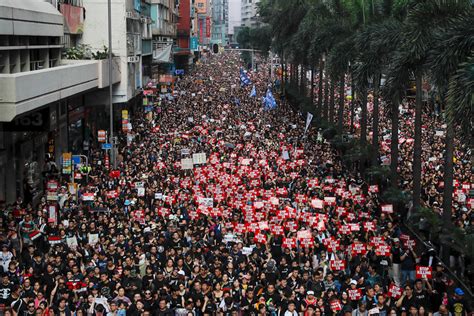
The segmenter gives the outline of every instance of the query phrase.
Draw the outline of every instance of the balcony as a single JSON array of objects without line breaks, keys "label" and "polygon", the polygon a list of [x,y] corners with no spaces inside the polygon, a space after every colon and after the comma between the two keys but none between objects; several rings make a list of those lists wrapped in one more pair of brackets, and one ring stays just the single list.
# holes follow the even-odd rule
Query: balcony
[{"label": "balcony", "polygon": [[[2,112],[1,121],[8,122],[12,120],[18,115],[31,111],[48,104],[93,89],[101,88],[108,85],[108,65],[107,60],[98,61],[94,60],[70,61],[66,60],[61,65],[57,67],[33,71],[10,74],[0,74],[0,111]],[[120,81],[120,65],[118,61],[114,61],[113,82],[115,83]]]},{"label": "balcony", "polygon": [[[109,75],[108,77],[109,64],[108,60],[101,60],[99,61],[98,62],[98,88],[100,89],[109,86]],[[112,85],[121,81],[121,77],[120,58],[115,56],[112,60]]]}]

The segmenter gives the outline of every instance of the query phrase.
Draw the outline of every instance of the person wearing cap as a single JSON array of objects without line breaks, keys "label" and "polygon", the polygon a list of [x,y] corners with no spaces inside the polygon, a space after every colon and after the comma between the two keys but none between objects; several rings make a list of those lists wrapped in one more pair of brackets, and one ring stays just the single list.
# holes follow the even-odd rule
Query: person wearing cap
[{"label": "person wearing cap", "polygon": [[454,289],[454,296],[450,299],[448,305],[450,313],[454,316],[466,316],[470,314],[471,312],[471,308],[469,302],[465,299],[464,295],[465,295],[464,291],[460,288],[459,287]]},{"label": "person wearing cap", "polygon": [[314,291],[310,290],[309,289],[306,293],[306,296],[301,303],[301,311],[303,312],[307,311],[309,306],[316,306],[317,304],[317,299],[315,296],[315,295]]}]

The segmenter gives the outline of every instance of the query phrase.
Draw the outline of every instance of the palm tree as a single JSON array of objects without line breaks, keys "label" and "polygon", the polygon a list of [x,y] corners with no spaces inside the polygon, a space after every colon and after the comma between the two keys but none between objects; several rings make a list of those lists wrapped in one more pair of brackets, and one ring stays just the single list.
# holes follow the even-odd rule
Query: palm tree
[{"label": "palm tree", "polygon": [[324,2],[318,1],[312,5],[307,17],[313,21],[314,28],[309,54],[309,58],[314,62],[319,64],[319,87],[316,111],[316,117],[319,118],[329,119],[329,108],[328,104],[329,88],[329,74],[325,70],[329,53],[332,48],[338,43],[343,41],[353,33],[353,29],[348,18],[349,15],[342,1],[336,0]]},{"label": "palm tree", "polygon": [[343,134],[343,125],[345,97],[345,77],[347,72],[349,68],[349,64],[354,58],[354,41],[353,36],[347,36],[346,39],[338,43],[333,47],[329,53],[328,58],[328,69],[330,73],[333,78],[339,78],[339,101],[337,117],[338,117],[338,122],[337,128],[339,136]]},{"label": "palm tree", "polygon": [[[398,132],[399,126],[399,106],[407,87],[409,80],[409,70],[401,64],[391,63],[387,72],[388,76],[383,91],[384,99],[389,103],[390,107],[389,107],[391,115],[391,147],[390,151],[391,155],[390,176],[391,184],[393,188],[398,188],[398,168],[399,152],[398,148],[399,144],[399,136]],[[393,58],[397,59],[398,50]]]},{"label": "palm tree", "polygon": [[401,44],[399,57],[394,62],[411,70],[415,79],[416,91],[414,151],[413,156],[413,207],[416,211],[420,207],[421,189],[421,165],[422,149],[421,145],[422,121],[422,90],[423,76],[425,72],[425,65],[430,52],[435,43],[436,32],[447,25],[452,18],[463,13],[467,8],[468,0],[427,0],[422,2],[415,2],[413,6],[409,8],[407,16],[402,31],[406,40]]},{"label": "palm tree", "polygon": [[[474,120],[472,98],[473,91],[472,87],[474,79],[468,80],[464,80],[470,78],[463,75],[463,70],[466,68],[464,63],[468,62],[470,57],[474,56],[474,11],[470,7],[464,13],[457,16],[448,21],[447,27],[439,30],[436,34],[436,43],[431,51],[427,61],[430,71],[429,76],[438,89],[443,104],[447,101],[447,126],[445,143],[446,143],[444,174],[443,211],[443,220],[448,223],[451,222],[452,199],[453,185],[453,177],[454,127],[458,121],[461,123],[464,139],[472,139],[471,135],[465,135],[472,133]],[[454,114],[460,107],[463,111],[460,113]],[[459,90],[460,85],[465,89]],[[471,115],[465,115],[471,112]]]}]

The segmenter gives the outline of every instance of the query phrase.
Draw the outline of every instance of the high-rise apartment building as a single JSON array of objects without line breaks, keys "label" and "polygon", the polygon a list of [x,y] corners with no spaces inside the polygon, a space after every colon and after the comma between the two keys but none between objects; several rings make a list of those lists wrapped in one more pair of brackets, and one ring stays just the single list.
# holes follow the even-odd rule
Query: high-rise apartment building
[{"label": "high-rise apartment building", "polygon": [[241,0],[241,20],[242,26],[251,27],[258,27],[260,24],[260,20],[258,14],[258,4],[261,0]]},{"label": "high-rise apartment building", "polygon": [[229,25],[229,0],[213,0],[212,5],[212,32],[211,44],[218,44],[223,46],[227,45],[229,41],[228,37]]}]

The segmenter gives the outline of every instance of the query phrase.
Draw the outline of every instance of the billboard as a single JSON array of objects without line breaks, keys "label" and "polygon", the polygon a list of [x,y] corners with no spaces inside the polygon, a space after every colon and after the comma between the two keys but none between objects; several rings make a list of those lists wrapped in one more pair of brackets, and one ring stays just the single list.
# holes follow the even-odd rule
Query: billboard
[{"label": "billboard", "polygon": [[207,0],[196,0],[195,3],[196,12],[199,14],[206,14],[207,12]]},{"label": "billboard", "polygon": [[60,9],[61,12],[64,17],[66,32],[72,34],[83,34],[83,27],[84,19],[83,8],[78,6],[74,6],[67,4],[61,4]]}]

